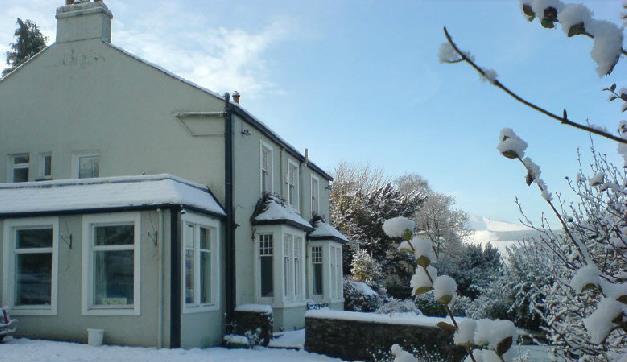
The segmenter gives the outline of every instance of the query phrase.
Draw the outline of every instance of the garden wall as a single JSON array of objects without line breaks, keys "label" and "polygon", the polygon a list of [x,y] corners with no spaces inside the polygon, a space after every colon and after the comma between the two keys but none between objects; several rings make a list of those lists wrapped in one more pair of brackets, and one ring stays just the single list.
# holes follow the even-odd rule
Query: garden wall
[{"label": "garden wall", "polygon": [[369,313],[333,311],[308,311],[306,315],[305,348],[308,352],[318,353],[351,361],[356,360],[372,361],[383,352],[388,352],[393,344],[398,344],[408,351],[418,348],[426,351],[437,352],[447,361],[462,361],[465,355],[463,348],[452,344],[452,333],[446,332],[437,327],[437,323],[443,321],[443,318],[421,316],[401,315],[388,315]]}]

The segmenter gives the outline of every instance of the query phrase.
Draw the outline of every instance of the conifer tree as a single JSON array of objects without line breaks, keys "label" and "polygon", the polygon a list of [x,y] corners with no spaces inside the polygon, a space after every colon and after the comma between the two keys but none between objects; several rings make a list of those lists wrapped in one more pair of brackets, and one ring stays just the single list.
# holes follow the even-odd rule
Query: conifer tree
[{"label": "conifer tree", "polygon": [[17,20],[17,28],[14,34],[15,36],[15,42],[10,45],[11,49],[6,54],[9,67],[3,70],[2,75],[3,77],[25,62],[46,47],[46,38],[41,32],[36,24],[30,20],[23,20],[19,18]]}]

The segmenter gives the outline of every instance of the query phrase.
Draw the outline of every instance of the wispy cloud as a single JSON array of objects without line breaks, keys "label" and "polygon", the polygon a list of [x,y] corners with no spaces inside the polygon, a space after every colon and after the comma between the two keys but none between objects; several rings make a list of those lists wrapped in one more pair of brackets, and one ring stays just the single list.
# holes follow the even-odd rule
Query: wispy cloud
[{"label": "wispy cloud", "polygon": [[[235,27],[211,26],[211,20],[201,14],[194,13],[194,7],[184,8],[183,4],[163,1],[159,2],[150,2],[140,1],[131,3],[113,0],[107,2],[114,14],[113,42],[131,52],[151,62],[159,65],[183,77],[217,92],[237,90],[253,98],[263,93],[280,91],[279,87],[269,79],[268,64],[268,50],[288,35],[289,22],[273,19],[259,29],[247,30]],[[12,40],[16,17],[31,18],[38,24],[51,43],[55,37],[55,9],[49,0],[39,0],[27,1],[9,0],[8,11],[0,16],[0,50],[2,54],[8,50],[8,45]]]}]

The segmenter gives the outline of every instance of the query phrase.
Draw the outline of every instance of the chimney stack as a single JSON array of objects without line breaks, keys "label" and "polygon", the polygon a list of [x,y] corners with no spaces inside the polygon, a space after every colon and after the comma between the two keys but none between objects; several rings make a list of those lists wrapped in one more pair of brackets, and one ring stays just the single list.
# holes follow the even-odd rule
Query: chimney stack
[{"label": "chimney stack", "polygon": [[61,43],[93,39],[97,39],[109,43],[111,42],[111,25],[112,13],[105,4],[101,1],[96,0],[92,2],[88,0],[65,0],[66,5],[58,8],[56,13],[57,23],[57,35],[56,42]]},{"label": "chimney stack", "polygon": [[240,95],[238,91],[235,91],[232,96],[233,99],[235,103],[239,105],[240,103]]}]

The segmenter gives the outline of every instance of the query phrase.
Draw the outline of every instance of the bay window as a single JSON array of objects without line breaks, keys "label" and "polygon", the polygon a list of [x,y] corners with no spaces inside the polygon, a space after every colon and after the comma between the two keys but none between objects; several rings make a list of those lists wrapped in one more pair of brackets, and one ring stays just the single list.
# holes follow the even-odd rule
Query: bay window
[{"label": "bay window", "polygon": [[313,290],[312,293],[313,295],[322,296],[323,294],[323,273],[322,250],[322,246],[315,246],[311,248],[312,252],[312,286]]},{"label": "bay window", "polygon": [[140,252],[139,246],[140,234],[140,228],[139,213],[122,213],[120,214],[85,216],[83,220],[83,314],[118,315],[131,315],[139,314]]},{"label": "bay window", "polygon": [[56,314],[57,270],[57,244],[58,220],[54,218],[39,218],[33,219],[9,220],[5,222],[4,277],[4,293],[8,300],[13,314],[20,315],[52,315]]},{"label": "bay window", "polygon": [[284,296],[291,299],[293,292],[292,288],[293,278],[292,258],[293,248],[293,236],[290,234],[284,234],[283,260],[283,264],[284,292]]},{"label": "bay window", "polygon": [[219,278],[218,255],[218,228],[216,223],[204,217],[196,215],[185,215],[185,221],[183,253],[183,276],[185,312],[214,310],[218,309],[217,294]]},{"label": "bay window", "polygon": [[310,240],[308,248],[310,259],[308,268],[310,272],[309,279],[309,294],[317,303],[336,303],[341,301],[343,297],[342,249],[341,244],[332,241],[322,240]]}]

